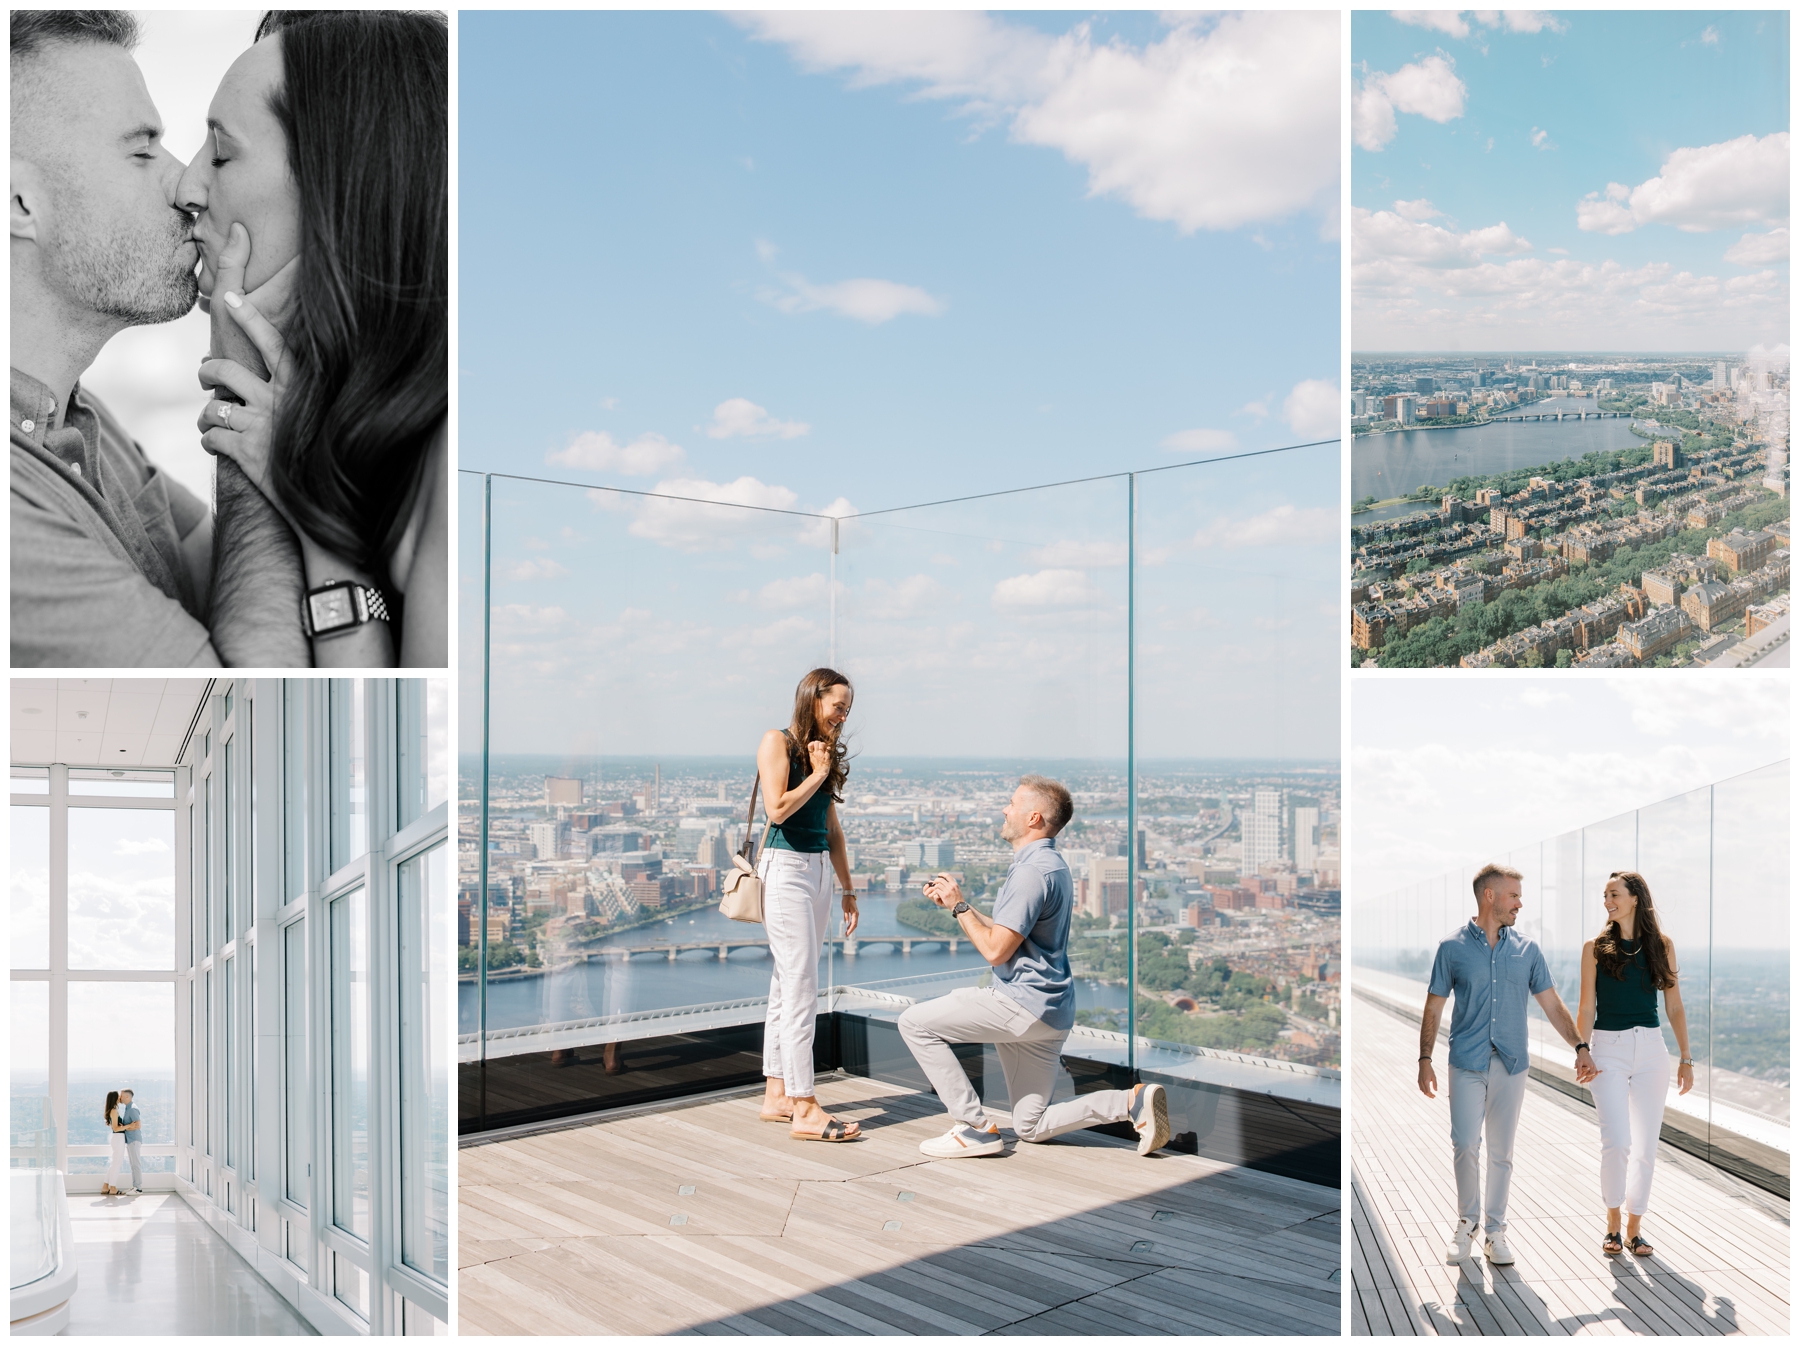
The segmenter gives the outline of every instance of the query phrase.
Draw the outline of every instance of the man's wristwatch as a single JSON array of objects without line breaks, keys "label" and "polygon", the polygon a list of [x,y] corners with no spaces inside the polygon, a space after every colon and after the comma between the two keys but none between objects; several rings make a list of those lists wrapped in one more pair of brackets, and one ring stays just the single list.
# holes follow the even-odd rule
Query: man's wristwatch
[{"label": "man's wristwatch", "polygon": [[971,905],[965,900],[959,900],[952,909],[950,914],[955,918],[960,918],[961,915],[971,910]]},{"label": "man's wristwatch", "polygon": [[1585,1042],[1576,1043],[1574,1050],[1578,1052],[1585,1049],[1591,1051],[1590,1043]]},{"label": "man's wristwatch", "polygon": [[390,621],[386,600],[378,589],[349,581],[329,581],[323,585],[307,592],[302,603],[303,629],[308,638],[341,633],[375,620]]}]

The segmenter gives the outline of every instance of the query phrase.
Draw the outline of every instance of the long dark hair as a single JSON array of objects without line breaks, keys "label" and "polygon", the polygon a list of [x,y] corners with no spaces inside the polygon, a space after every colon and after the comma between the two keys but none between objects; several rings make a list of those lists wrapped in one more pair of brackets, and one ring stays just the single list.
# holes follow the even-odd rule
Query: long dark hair
[{"label": "long dark hair", "polygon": [[115,1110],[118,1104],[119,1096],[119,1090],[108,1091],[103,1114],[104,1119],[111,1125]]},{"label": "long dark hair", "polygon": [[338,556],[374,574],[385,593],[393,593],[387,558],[405,530],[427,452],[447,417],[448,28],[444,15],[425,11],[269,11],[261,20],[256,39],[280,34],[284,81],[269,106],[283,128],[301,213],[297,299],[286,342],[292,367],[289,390],[272,431],[273,486],[307,533]]},{"label": "long dark hair", "polygon": [[811,773],[805,745],[814,740],[831,741],[833,765],[824,787],[836,801],[842,802],[842,789],[848,774],[848,748],[845,736],[840,733],[834,740],[830,739],[818,721],[817,700],[832,688],[838,686],[847,687],[854,699],[854,688],[847,676],[829,668],[814,668],[802,678],[796,689],[794,707],[788,731],[788,745],[791,782],[796,764],[800,767],[800,778]]},{"label": "long dark hair", "polygon": [[[1645,955],[1650,981],[1654,988],[1667,991],[1678,983],[1670,961],[1647,883],[1641,874],[1629,871],[1614,871],[1608,879],[1620,879],[1635,899],[1634,932],[1638,944]],[[1618,922],[1609,920],[1593,943],[1597,970],[1622,981],[1626,967],[1635,961],[1635,953],[1625,953]]]}]

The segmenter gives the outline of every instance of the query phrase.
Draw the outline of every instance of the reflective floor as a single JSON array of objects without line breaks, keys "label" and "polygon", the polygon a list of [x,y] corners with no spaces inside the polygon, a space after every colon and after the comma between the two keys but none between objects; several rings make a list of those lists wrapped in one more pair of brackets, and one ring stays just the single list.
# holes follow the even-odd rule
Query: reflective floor
[{"label": "reflective floor", "polygon": [[311,1327],[174,1193],[115,1198],[86,1193],[69,1198],[80,1278],[66,1335],[311,1335]]}]

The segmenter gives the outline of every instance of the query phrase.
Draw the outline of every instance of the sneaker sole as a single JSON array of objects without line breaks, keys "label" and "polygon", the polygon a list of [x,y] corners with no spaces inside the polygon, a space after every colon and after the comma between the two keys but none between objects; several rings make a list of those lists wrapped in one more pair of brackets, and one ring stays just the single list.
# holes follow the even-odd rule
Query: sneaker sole
[{"label": "sneaker sole", "polygon": [[960,1159],[997,1156],[1004,1154],[1004,1145],[978,1147],[976,1148],[961,1148],[952,1152],[940,1152],[931,1150],[921,1146],[921,1153],[930,1158],[941,1159]]},{"label": "sneaker sole", "polygon": [[1145,1087],[1151,1106],[1152,1117],[1149,1134],[1140,1133],[1138,1152],[1141,1156],[1147,1156],[1167,1145],[1170,1138],[1170,1126],[1168,1115],[1166,1090],[1160,1085],[1152,1084]]}]

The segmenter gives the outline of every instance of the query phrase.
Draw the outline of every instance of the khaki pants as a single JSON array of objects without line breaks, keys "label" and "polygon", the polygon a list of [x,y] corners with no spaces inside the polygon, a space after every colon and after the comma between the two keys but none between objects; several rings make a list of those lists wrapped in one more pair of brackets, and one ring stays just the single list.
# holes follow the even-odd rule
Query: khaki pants
[{"label": "khaki pants", "polygon": [[1061,1103],[1050,1103],[1059,1078],[1061,1048],[1069,1033],[1047,1026],[1017,1002],[993,988],[962,988],[939,998],[917,1003],[900,1015],[899,1031],[954,1121],[981,1130],[990,1125],[980,1101],[951,1046],[960,1043],[995,1044],[1005,1077],[1015,1132],[1021,1141],[1040,1142],[1070,1131],[1129,1119],[1130,1091],[1108,1090],[1079,1095]]}]

